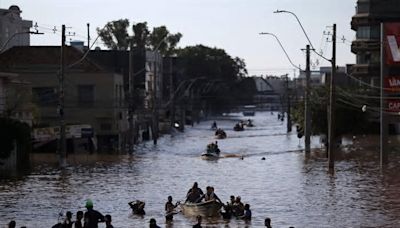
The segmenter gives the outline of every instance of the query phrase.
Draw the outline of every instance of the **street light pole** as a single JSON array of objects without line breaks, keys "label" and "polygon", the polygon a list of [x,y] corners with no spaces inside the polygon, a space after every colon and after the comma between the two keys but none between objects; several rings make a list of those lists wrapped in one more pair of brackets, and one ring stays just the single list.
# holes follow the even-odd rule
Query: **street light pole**
[{"label": "street light pole", "polygon": [[0,54],[5,50],[9,42],[18,35],[25,34],[32,34],[41,35],[45,34],[37,31],[33,32],[34,31],[26,31],[24,32],[19,32],[15,33],[10,37],[9,38],[2,46],[0,49]]},{"label": "street light pole", "polygon": [[58,150],[59,156],[59,162],[61,167],[65,167],[66,165],[66,134],[65,127],[64,106],[64,80],[65,58],[65,42],[66,38],[65,33],[65,25],[62,25],[62,33],[61,54],[60,65],[59,86],[59,112],[60,130],[59,135],[60,133],[59,140],[59,152]]}]

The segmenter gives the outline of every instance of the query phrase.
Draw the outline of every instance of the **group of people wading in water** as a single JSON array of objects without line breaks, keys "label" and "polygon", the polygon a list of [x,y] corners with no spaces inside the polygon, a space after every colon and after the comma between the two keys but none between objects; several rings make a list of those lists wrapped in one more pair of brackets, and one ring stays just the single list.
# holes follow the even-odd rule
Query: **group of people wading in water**
[{"label": "group of people wading in water", "polygon": [[[220,212],[221,216],[226,220],[235,217],[246,221],[250,221],[252,217],[252,213],[249,204],[243,204],[240,196],[230,196],[230,202],[224,204],[214,192],[214,187],[208,186],[206,188],[206,193],[203,192],[196,181],[187,193],[185,203],[192,203],[194,204],[204,202],[214,201],[220,203],[224,210]],[[106,215],[104,216],[93,208],[93,203],[90,199],[86,201],[86,206],[87,212],[79,211],[76,214],[76,220],[73,221],[71,212],[67,211],[65,219],[51,227],[54,228],[99,228],[98,223],[105,223],[105,228],[113,228],[111,215]],[[173,215],[177,214],[181,211],[174,210],[180,205],[180,201],[174,204],[172,196],[168,196],[168,200],[165,204],[165,218],[167,223],[173,222]],[[128,203],[132,210],[133,214],[144,216],[145,214],[144,208],[145,204],[143,201],[137,200]],[[202,216],[198,215],[196,218],[197,222],[192,228],[201,228],[202,220]],[[157,224],[155,219],[151,218],[149,221],[149,228],[160,228]],[[264,222],[265,227],[272,228],[270,218],[266,218]],[[16,228],[16,221],[12,221],[8,224],[8,228]],[[26,228],[25,226],[20,228]]]}]

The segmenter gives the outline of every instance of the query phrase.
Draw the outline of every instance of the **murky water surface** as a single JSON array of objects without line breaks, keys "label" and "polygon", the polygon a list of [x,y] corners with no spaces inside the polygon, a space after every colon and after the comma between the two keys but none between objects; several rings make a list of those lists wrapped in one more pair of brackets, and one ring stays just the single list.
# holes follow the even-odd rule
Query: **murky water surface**
[{"label": "murky water surface", "polygon": [[[213,133],[209,128],[212,122],[206,122],[187,128],[186,132],[160,138],[157,147],[150,143],[139,146],[134,155],[104,155],[86,159],[81,165],[72,165],[62,172],[51,164],[34,165],[33,171],[28,175],[18,179],[0,180],[0,227],[13,219],[17,221],[17,227],[24,225],[31,227],[50,227],[57,222],[58,212],[70,210],[75,214],[77,210],[84,210],[84,201],[89,198],[93,200],[95,208],[104,214],[112,214],[114,227],[147,227],[150,218],[154,217],[162,227],[166,226],[164,216],[164,204],[168,195],[173,196],[174,200],[183,200],[185,193],[196,180],[203,189],[209,185],[215,187],[215,192],[224,201],[228,201],[230,195],[240,195],[243,201],[250,204],[253,214],[253,220],[248,224],[236,219],[229,221],[218,219],[205,220],[206,227],[262,227],[264,218],[271,217],[273,227],[400,227],[400,179],[398,162],[391,163],[390,168],[384,172],[379,171],[379,161],[375,157],[342,159],[336,163],[336,172],[334,176],[327,172],[326,160],[323,155],[306,158],[302,152],[303,141],[300,145],[295,133],[286,134],[285,123],[277,121],[276,114],[259,113],[254,117],[256,127],[240,132],[235,132],[231,130],[237,118],[245,118],[241,116],[227,118],[218,122],[219,126],[227,130],[228,138],[219,142],[220,151],[228,157],[213,161],[201,160],[199,156],[203,151],[207,143],[213,141]],[[146,215],[142,217],[132,215],[127,202],[138,199],[146,201]],[[196,222],[192,219],[179,214],[174,217],[174,222],[166,227],[188,227]],[[313,139],[314,147],[318,147],[318,139]],[[244,156],[243,160],[231,154]]]}]

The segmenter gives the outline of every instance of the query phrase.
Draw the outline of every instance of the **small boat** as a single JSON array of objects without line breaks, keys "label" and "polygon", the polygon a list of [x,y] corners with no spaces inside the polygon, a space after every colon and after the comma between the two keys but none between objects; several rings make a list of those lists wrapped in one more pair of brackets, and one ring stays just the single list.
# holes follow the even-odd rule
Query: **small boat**
[{"label": "small boat", "polygon": [[202,159],[207,160],[214,160],[220,158],[220,157],[219,153],[210,153],[206,152],[202,154],[201,157]]},{"label": "small boat", "polygon": [[218,147],[210,147],[210,145],[209,145],[206,151],[207,152],[205,152],[201,155],[202,159],[209,160],[218,159],[220,156],[220,149],[219,151]]},{"label": "small boat", "polygon": [[218,139],[225,139],[227,136],[226,132],[224,130],[220,129],[218,129],[215,133],[215,138]]},{"label": "small boat", "polygon": [[210,201],[197,203],[193,203],[187,202],[183,204],[181,204],[182,211],[184,215],[189,216],[196,216],[200,215],[204,217],[210,217],[219,216],[222,205],[214,200]]},{"label": "small boat", "polygon": [[243,126],[242,126],[238,124],[236,124],[233,129],[235,131],[244,131],[244,130]]}]

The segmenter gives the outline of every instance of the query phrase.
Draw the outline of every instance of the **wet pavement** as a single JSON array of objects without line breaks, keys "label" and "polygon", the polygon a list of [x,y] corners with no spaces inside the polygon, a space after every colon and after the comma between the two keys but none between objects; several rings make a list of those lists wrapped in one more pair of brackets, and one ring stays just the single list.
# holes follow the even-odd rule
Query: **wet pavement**
[{"label": "wet pavement", "polygon": [[[334,175],[328,172],[324,153],[316,153],[307,158],[302,151],[303,141],[299,142],[296,133],[286,134],[286,123],[278,121],[276,114],[272,115],[268,112],[259,112],[253,119],[256,126],[241,132],[234,132],[232,128],[238,119],[246,119],[239,114],[217,120],[218,126],[226,130],[228,138],[218,142],[223,158],[216,161],[206,161],[199,158],[207,144],[215,140],[210,129],[211,121],[207,121],[186,129],[185,133],[178,133],[160,138],[157,147],[151,142],[138,146],[134,155],[102,155],[80,158],[82,164],[74,164],[61,171],[52,164],[36,164],[30,174],[19,178],[0,180],[0,227],[12,220],[17,220],[17,227],[24,225],[28,227],[50,227],[56,223],[59,212],[73,211],[75,217],[77,210],[84,210],[85,199],[91,198],[94,203],[94,208],[105,214],[112,214],[114,227],[148,227],[148,222],[153,216],[161,227],[188,227],[195,223],[195,219],[177,213],[172,224],[165,224],[164,207],[168,195],[182,202],[187,191],[196,180],[203,189],[208,185],[214,186],[215,192],[222,201],[228,201],[230,195],[241,196],[243,203],[250,203],[253,216],[252,222],[248,223],[235,219],[228,221],[217,218],[203,220],[206,227],[262,227],[265,217],[271,217],[273,227],[400,227],[400,179],[398,162],[391,163],[388,170],[381,172],[375,155],[342,159],[336,163],[336,171]],[[146,202],[146,215],[142,217],[132,215],[127,202],[138,199]],[[313,138],[313,148],[320,147],[317,138]]]}]

